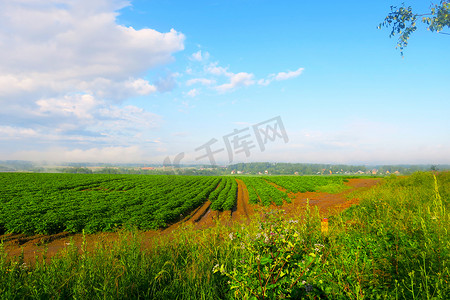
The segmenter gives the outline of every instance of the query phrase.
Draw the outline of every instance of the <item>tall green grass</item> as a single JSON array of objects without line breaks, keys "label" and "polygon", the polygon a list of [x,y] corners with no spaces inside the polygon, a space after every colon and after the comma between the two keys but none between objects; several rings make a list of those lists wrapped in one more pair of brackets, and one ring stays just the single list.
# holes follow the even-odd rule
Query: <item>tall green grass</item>
[{"label": "tall green grass", "polygon": [[251,224],[230,226],[220,222],[213,228],[198,230],[187,226],[170,235],[145,241],[139,232],[123,232],[120,241],[113,244],[100,244],[95,250],[89,251],[85,242],[79,250],[71,244],[58,256],[49,260],[39,259],[33,264],[24,263],[23,258],[9,259],[0,248],[0,299],[247,299],[450,299],[450,273],[448,263],[450,255],[449,227],[450,174],[416,173],[406,178],[390,177],[372,189],[359,193],[360,204],[330,218],[329,232],[321,233],[320,218],[316,209],[308,208],[293,218],[285,216],[282,211],[262,211],[254,216]]}]

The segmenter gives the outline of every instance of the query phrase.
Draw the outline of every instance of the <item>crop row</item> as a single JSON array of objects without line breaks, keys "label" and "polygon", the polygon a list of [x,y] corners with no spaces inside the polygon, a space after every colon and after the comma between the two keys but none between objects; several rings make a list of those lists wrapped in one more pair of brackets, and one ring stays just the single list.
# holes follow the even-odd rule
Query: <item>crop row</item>
[{"label": "crop row", "polygon": [[222,179],[217,177],[150,175],[143,176],[131,175],[42,174],[8,173],[0,173],[0,180],[2,184],[0,188],[0,233],[44,233],[48,234],[64,231],[79,232],[83,229],[88,232],[112,230],[118,227],[136,227],[142,229],[154,229],[166,226],[170,223],[176,221],[203,203],[217,186]]},{"label": "crop row", "polygon": [[284,192],[278,189],[274,186],[268,183],[265,179],[267,177],[241,177],[247,187],[250,202],[255,203],[260,203],[266,206],[272,203],[278,205],[282,205],[283,201],[290,202],[288,195]]},{"label": "crop row", "polygon": [[236,204],[238,186],[235,178],[231,177],[223,178],[218,188],[213,192],[209,198],[211,202],[211,209],[216,210],[231,210]]},{"label": "crop row", "polygon": [[344,187],[343,183],[346,181],[345,177],[337,176],[329,176],[325,177],[321,176],[267,176],[269,177],[264,177],[266,180],[286,189],[287,192],[298,193],[322,191],[328,191],[329,188]]}]

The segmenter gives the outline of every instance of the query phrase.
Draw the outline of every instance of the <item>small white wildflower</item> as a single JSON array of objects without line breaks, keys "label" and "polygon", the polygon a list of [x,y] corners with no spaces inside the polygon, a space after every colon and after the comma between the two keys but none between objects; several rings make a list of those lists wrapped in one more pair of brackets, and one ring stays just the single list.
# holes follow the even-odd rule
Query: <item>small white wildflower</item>
[{"label": "small white wildflower", "polygon": [[326,247],[325,246],[321,244],[316,244],[313,246],[315,246],[314,250],[317,252],[320,252],[322,248]]},{"label": "small white wildflower", "polygon": [[212,268],[213,273],[217,272],[218,268],[219,268],[219,264],[216,264],[213,268],[213,270]]},{"label": "small white wildflower", "polygon": [[231,241],[232,240],[234,239],[234,236],[232,232],[228,235]]}]

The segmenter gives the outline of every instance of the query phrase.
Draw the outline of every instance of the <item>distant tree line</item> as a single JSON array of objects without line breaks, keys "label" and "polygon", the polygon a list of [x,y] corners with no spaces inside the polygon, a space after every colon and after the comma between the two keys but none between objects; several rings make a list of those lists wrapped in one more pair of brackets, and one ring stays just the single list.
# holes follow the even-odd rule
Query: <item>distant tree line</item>
[{"label": "distant tree line", "polygon": [[150,170],[143,169],[137,168],[127,168],[123,167],[119,168],[115,167],[107,167],[99,169],[92,169],[85,167],[67,167],[57,169],[57,172],[65,173],[90,174],[125,174],[148,175],[191,175],[206,176],[223,175],[226,173],[224,170],[208,169],[180,168],[162,168]]},{"label": "distant tree line", "polygon": [[262,163],[241,163],[228,166],[227,169],[230,172],[235,171],[236,173],[239,171],[246,174],[265,174],[266,172],[272,175],[286,175],[290,174],[307,175],[317,175],[321,174],[325,175],[334,174],[344,174],[361,172],[368,173],[373,171],[378,174],[386,174],[393,173],[397,171],[402,174],[410,174],[418,171],[441,170],[450,170],[450,165],[384,165],[366,166],[362,165],[324,164],[292,163],[274,163],[264,162]]},{"label": "distant tree line", "polygon": [[441,171],[450,170],[450,165],[375,165],[371,166],[359,165],[329,164],[289,163],[275,163],[267,162],[241,163],[230,165],[225,167],[200,165],[196,166],[184,166],[176,167],[170,166],[164,167],[156,165],[152,165],[153,169],[149,169],[148,165],[138,164],[127,165],[123,164],[114,165],[110,164],[102,164],[96,165],[92,163],[85,164],[79,163],[70,164],[63,167],[48,167],[25,161],[0,161],[0,172],[41,172],[50,173],[54,172],[65,173],[92,174],[127,174],[158,175],[196,175],[207,176],[239,174],[244,174],[257,175],[261,174],[280,175],[325,175],[336,174],[340,175],[360,173],[370,174],[374,173],[378,175],[398,172],[398,173],[406,175],[419,171]]}]

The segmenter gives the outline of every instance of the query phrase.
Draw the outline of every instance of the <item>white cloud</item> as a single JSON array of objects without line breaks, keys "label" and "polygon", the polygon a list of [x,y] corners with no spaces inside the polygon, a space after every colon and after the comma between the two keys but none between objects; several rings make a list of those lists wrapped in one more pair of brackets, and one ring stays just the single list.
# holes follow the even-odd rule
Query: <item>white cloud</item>
[{"label": "white cloud", "polygon": [[295,71],[281,72],[280,72],[275,76],[275,80],[280,81],[289,79],[297,77],[303,72],[304,68],[300,68]]},{"label": "white cloud", "polygon": [[193,97],[197,96],[199,93],[199,91],[198,90],[194,88],[195,89],[192,89],[189,91],[187,93],[188,96]]},{"label": "white cloud", "polygon": [[78,120],[85,119],[93,119],[92,113],[96,108],[100,104],[90,95],[76,95],[74,96],[67,96],[60,98],[41,99],[35,102],[39,108],[37,113],[42,116],[49,117],[52,115],[60,115],[67,118],[72,116]]},{"label": "white cloud", "polygon": [[207,52],[202,53],[202,51],[200,50],[191,55],[191,60],[197,61],[201,61],[208,60],[210,56],[211,55]]},{"label": "white cloud", "polygon": [[272,81],[271,79],[260,79],[259,81],[258,79],[258,84],[261,85],[265,86],[269,85]]},{"label": "white cloud", "polygon": [[205,71],[210,74],[217,76],[223,75],[228,76],[230,76],[234,74],[230,72],[228,72],[228,68],[220,67],[216,61],[215,63],[211,63],[211,64],[205,67]]},{"label": "white cloud", "polygon": [[151,85],[148,81],[141,78],[134,80],[129,80],[127,84],[125,85],[127,86],[134,90],[139,95],[147,95],[152,93],[156,91],[158,89],[153,85]]},{"label": "white cloud", "polygon": [[[228,78],[229,82],[218,85],[213,88],[220,92],[224,92],[232,90],[238,87],[249,86],[255,84],[254,74],[245,72],[235,73],[228,71],[228,68],[219,66],[217,61],[204,67],[204,71],[208,74],[219,77],[220,76],[224,76]],[[196,83],[201,83],[205,85],[216,84],[216,79],[200,78],[196,78],[187,81],[186,83],[188,86]]]},{"label": "white cloud", "polygon": [[[81,142],[95,144],[121,144],[140,143],[151,138],[151,132],[161,124],[161,117],[136,106],[128,105],[123,107],[111,104],[106,101],[97,99],[91,95],[77,94],[73,95],[67,95],[62,98],[47,98],[36,101],[36,107],[20,107],[15,114],[21,113],[21,117],[13,117],[17,124],[13,125],[0,125],[0,141],[14,140],[36,148],[48,145],[48,143],[54,143],[67,145]],[[5,121],[11,120],[7,114],[0,113]]]},{"label": "white cloud", "polygon": [[[222,92],[230,91],[238,87],[254,85],[256,83],[259,85],[267,86],[274,81],[281,81],[291,79],[297,77],[302,74],[304,68],[299,68],[294,71],[280,72],[276,74],[270,74],[267,78],[258,80],[254,78],[254,74],[246,72],[234,73],[228,70],[228,67],[219,66],[218,62],[214,62],[209,64],[203,68],[204,73],[217,77],[225,77],[229,78],[229,82],[220,84],[214,87],[217,91]],[[207,78],[197,78],[186,81],[187,87],[196,83],[201,83],[205,85],[214,84],[216,80],[211,79]],[[189,74],[193,74],[192,69],[189,69]]]},{"label": "white cloud", "polygon": [[148,112],[141,108],[131,105],[129,105],[122,108],[115,106],[105,106],[99,110],[98,119],[102,122],[98,125],[102,128],[106,128],[110,133],[110,135],[116,135],[125,133],[128,131],[136,132],[148,130],[159,126],[160,117],[154,113]]},{"label": "white cloud", "polygon": [[8,140],[17,139],[22,137],[27,138],[33,138],[37,136],[38,136],[38,134],[35,129],[27,128],[20,128],[9,126],[0,126],[0,140]]},{"label": "white cloud", "polygon": [[[0,52],[2,59],[0,66],[0,101],[5,102],[4,96],[8,96],[8,101],[23,101],[24,96],[44,94],[51,97],[74,92],[87,92],[97,96],[108,94],[106,90],[111,89],[119,92],[113,94],[123,97],[153,93],[155,88],[139,76],[151,68],[171,61],[173,53],[184,49],[184,35],[172,29],[165,34],[152,29],[143,29],[137,30],[131,27],[126,27],[116,23],[116,11],[128,5],[127,1],[110,1],[102,0],[94,1],[82,0],[76,1],[54,0],[50,1],[3,1],[0,13]],[[135,81],[130,84],[130,77]]]},{"label": "white cloud", "polygon": [[201,78],[195,78],[186,81],[186,85],[189,86],[196,84],[209,85],[215,84],[216,82],[217,81],[213,79]]},{"label": "white cloud", "polygon": [[255,83],[253,74],[243,72],[239,72],[241,73],[234,74],[230,76],[230,82],[228,83],[217,86],[216,89],[220,92],[225,92],[233,89],[237,87],[254,85],[253,84]]},{"label": "white cloud", "polygon": [[86,153],[102,153],[101,145],[121,145],[152,140],[152,130],[159,126],[161,117],[136,106],[121,106],[120,103],[129,98],[170,90],[174,85],[175,73],[159,80],[154,85],[142,76],[153,68],[174,61],[173,54],[184,49],[184,35],[172,29],[167,32],[159,32],[150,28],[138,29],[118,24],[116,18],[118,10],[130,5],[129,1],[115,0],[50,0],[19,1],[1,1],[0,20],[0,103],[0,141],[14,140],[15,144],[4,144],[15,153],[20,145],[39,150],[50,145],[59,145],[74,155],[85,153],[67,150],[69,146],[76,148],[80,143],[95,150]]},{"label": "white cloud", "polygon": [[293,71],[284,72],[280,72],[276,74],[270,74],[267,79],[262,79],[258,80],[258,84],[261,85],[266,86],[268,85],[275,80],[276,81],[281,81],[291,79],[297,77],[303,73],[304,68],[298,68],[297,70]]}]

